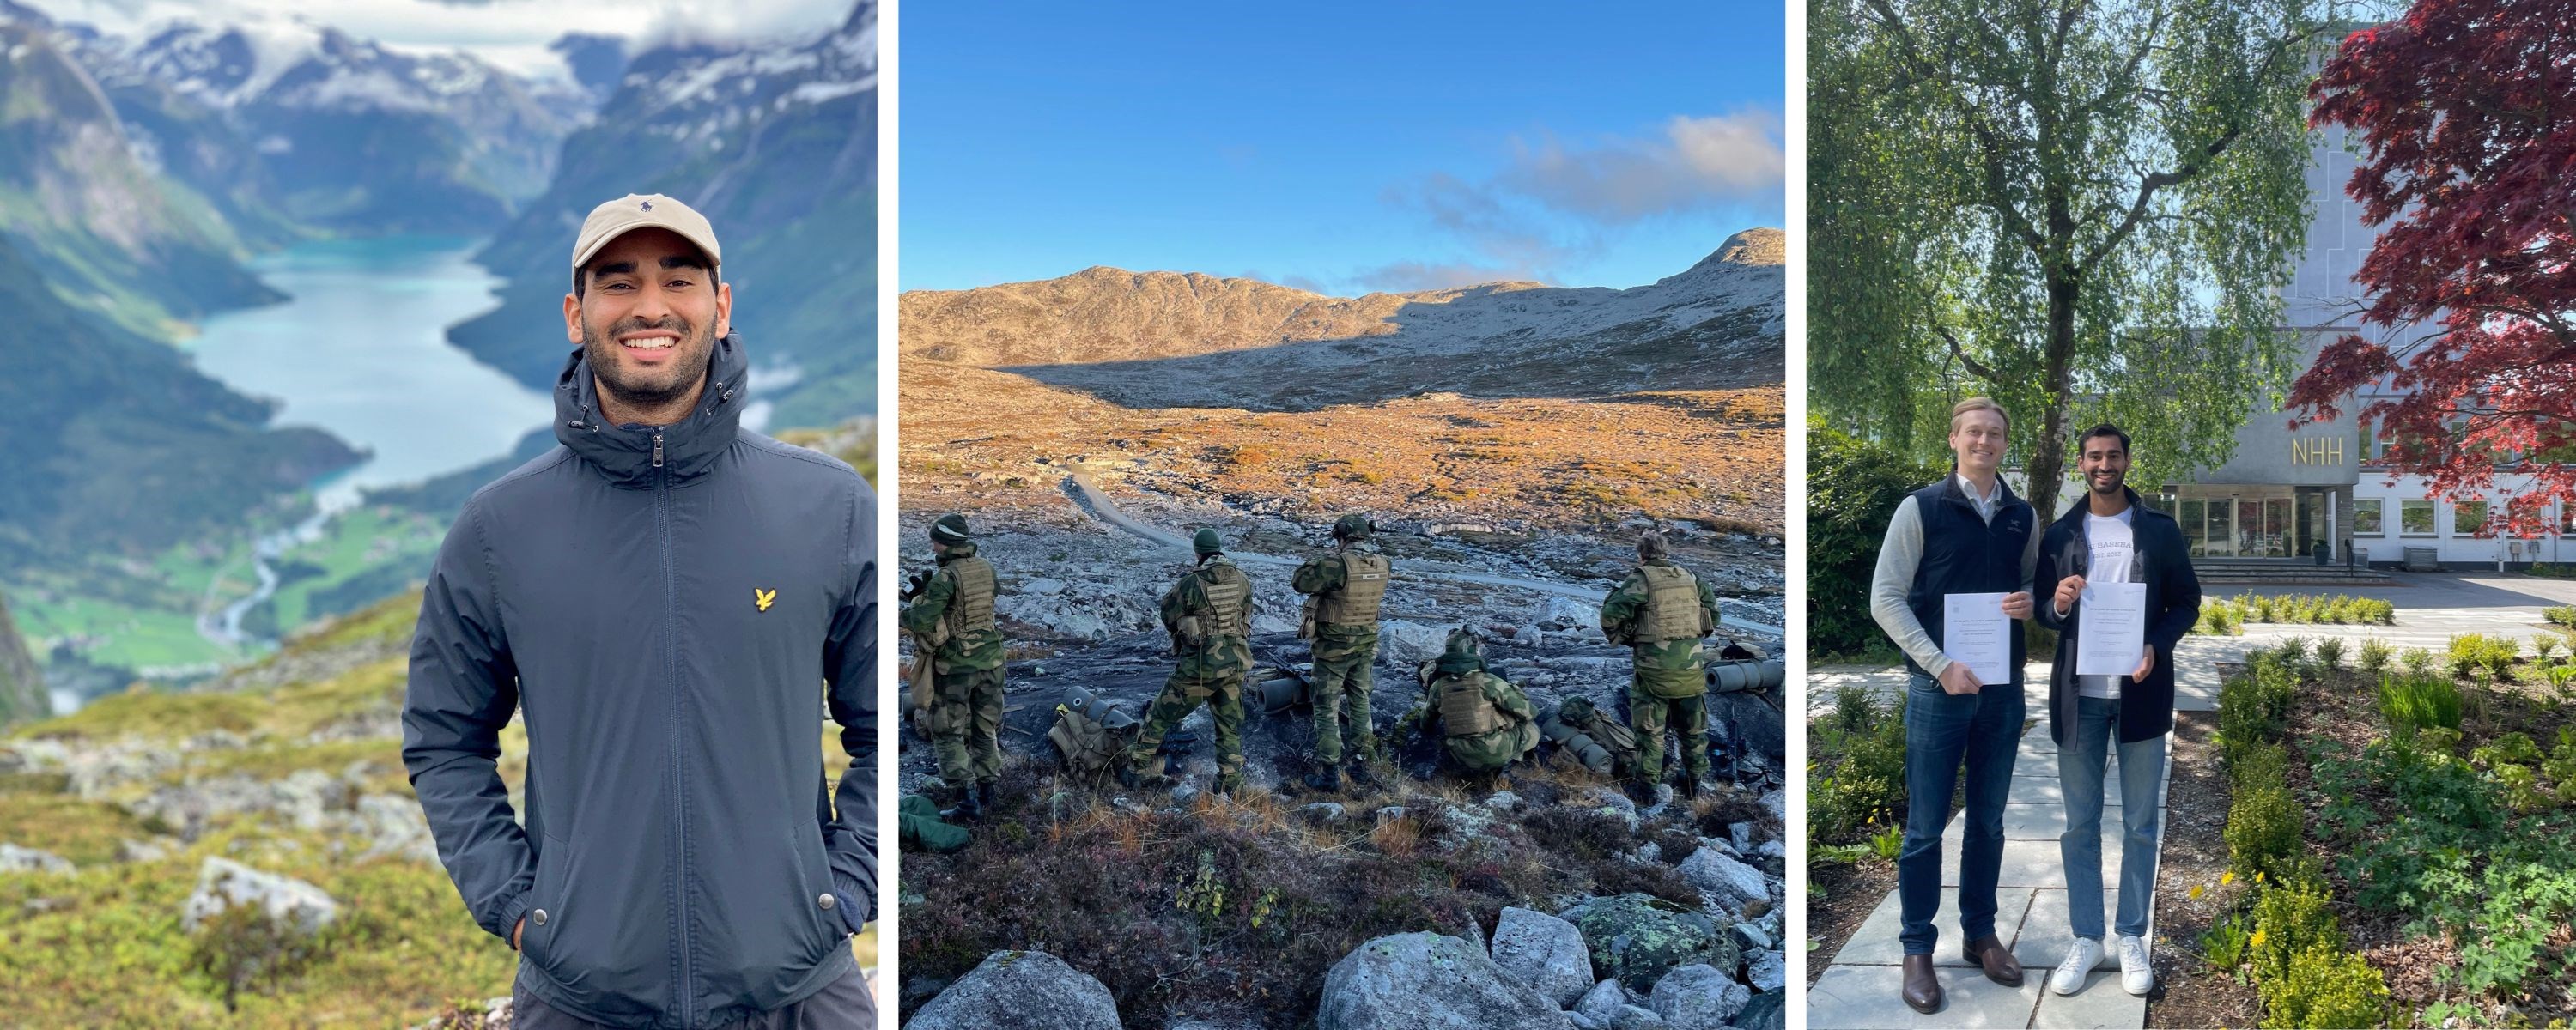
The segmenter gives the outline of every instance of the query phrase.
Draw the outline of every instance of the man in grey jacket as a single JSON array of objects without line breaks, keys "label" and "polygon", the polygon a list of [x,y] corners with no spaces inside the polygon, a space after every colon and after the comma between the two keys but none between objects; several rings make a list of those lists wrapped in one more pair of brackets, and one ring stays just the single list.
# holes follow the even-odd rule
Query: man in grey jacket
[{"label": "man in grey jacket", "polygon": [[[517,1027],[871,1027],[872,1007],[847,938],[868,919],[875,888],[875,499],[847,464],[739,428],[749,363],[731,333],[717,238],[704,218],[667,196],[629,196],[597,207],[583,226],[572,257],[573,291],[563,301],[567,338],[578,344],[555,388],[557,447],[478,491],[461,511],[433,565],[413,645],[404,718],[404,759],[448,870],[475,921],[522,952],[514,989]],[[522,828],[497,767],[500,733],[518,710],[529,740]],[[828,792],[819,729],[827,706],[853,765]]]}]

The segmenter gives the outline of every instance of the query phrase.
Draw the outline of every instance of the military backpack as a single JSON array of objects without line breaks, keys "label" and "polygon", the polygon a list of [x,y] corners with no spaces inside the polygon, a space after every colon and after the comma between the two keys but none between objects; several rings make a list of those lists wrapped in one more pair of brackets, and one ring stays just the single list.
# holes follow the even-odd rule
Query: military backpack
[{"label": "military backpack", "polygon": [[1085,775],[1096,775],[1114,768],[1141,731],[1141,723],[1123,708],[1078,687],[1069,689],[1056,710],[1058,718],[1047,734],[1048,741],[1057,749],[1069,771]]},{"label": "military backpack", "polygon": [[1436,696],[1445,734],[1452,737],[1476,736],[1507,725],[1512,718],[1492,701],[1485,691],[1485,681],[1489,674],[1477,670],[1435,680],[1430,688]]}]

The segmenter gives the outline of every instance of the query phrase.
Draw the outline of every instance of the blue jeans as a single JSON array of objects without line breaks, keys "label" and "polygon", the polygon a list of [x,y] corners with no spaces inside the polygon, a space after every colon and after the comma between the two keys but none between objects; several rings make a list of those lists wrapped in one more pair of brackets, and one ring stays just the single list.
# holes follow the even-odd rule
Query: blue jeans
[{"label": "blue jeans", "polygon": [[1902,944],[1907,955],[1931,954],[1938,936],[1932,922],[1940,903],[1943,834],[1951,798],[1964,761],[1966,777],[1965,824],[1961,859],[1960,922],[1966,942],[1993,935],[2003,841],[2002,818],[2026,711],[2023,683],[1989,686],[1972,695],[1949,695],[1932,677],[1917,672],[1911,676],[1906,716],[1908,816],[1905,838],[1898,865]]},{"label": "blue jeans", "polygon": [[[2101,861],[2101,830],[2107,750],[2117,738],[2119,700],[2078,696],[2076,724],[2067,731],[2059,753],[2067,828],[2061,836],[2061,853],[2068,890],[2071,929],[2076,937],[2099,940],[2104,936]],[[2167,759],[2166,738],[2161,735],[2141,742],[2117,744],[2124,805],[2123,865],[2116,928],[2121,935],[2143,937],[2147,931],[2160,832],[2157,800]]]}]

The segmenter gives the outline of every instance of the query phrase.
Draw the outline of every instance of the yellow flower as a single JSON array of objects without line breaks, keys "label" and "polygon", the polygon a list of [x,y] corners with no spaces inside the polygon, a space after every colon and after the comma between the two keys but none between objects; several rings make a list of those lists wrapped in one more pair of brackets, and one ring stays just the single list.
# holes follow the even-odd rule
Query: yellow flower
[{"label": "yellow flower", "polygon": [[2256,948],[2260,948],[2264,943],[2266,939],[2266,932],[2258,928],[2252,935],[2249,943]]},{"label": "yellow flower", "polygon": [[2194,900],[2199,899],[2205,891],[2202,885],[2194,884],[2189,891],[2189,897]]},{"label": "yellow flower", "polygon": [[2233,880],[2233,873],[2231,869],[2230,871],[2223,872],[2219,882],[2222,887],[2231,884]]}]

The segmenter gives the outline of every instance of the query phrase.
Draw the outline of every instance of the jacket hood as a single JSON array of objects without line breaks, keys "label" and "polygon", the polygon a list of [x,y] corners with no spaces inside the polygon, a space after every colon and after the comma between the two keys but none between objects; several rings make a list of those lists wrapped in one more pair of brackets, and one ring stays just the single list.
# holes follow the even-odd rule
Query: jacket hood
[{"label": "jacket hood", "polygon": [[[582,349],[574,348],[555,388],[555,434],[560,443],[598,469],[617,486],[638,490],[655,486],[655,472],[664,473],[670,486],[684,486],[703,477],[737,437],[748,375],[748,361],[736,333],[716,340],[709,367],[709,380],[697,408],[676,424],[659,427],[609,425],[601,413],[596,382]],[[655,467],[658,436],[660,466]]]}]

